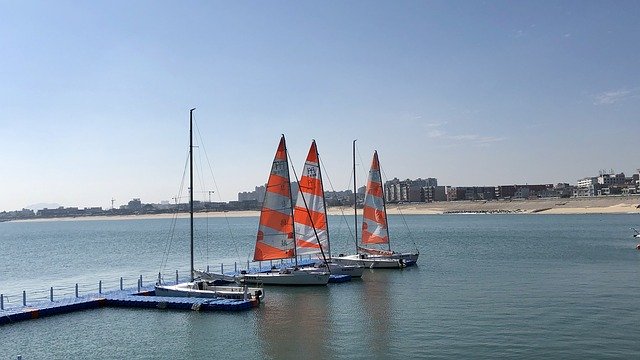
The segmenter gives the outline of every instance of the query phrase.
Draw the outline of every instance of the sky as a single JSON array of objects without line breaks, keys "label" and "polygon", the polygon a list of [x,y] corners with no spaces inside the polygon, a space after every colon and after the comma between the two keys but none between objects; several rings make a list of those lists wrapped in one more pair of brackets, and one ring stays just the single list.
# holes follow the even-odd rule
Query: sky
[{"label": "sky", "polygon": [[312,139],[316,140],[324,168],[325,190],[351,189],[352,141],[357,138],[357,175],[363,185],[374,149],[378,151],[386,179],[435,177],[442,186],[491,186],[507,184],[574,183],[603,169],[632,174],[639,168],[638,145],[640,130],[640,1],[82,1],[0,1],[0,211],[16,210],[37,203],[55,203],[67,207],[117,206],[139,197],[145,204],[172,200],[179,192],[187,154],[189,109],[194,107],[198,138],[197,163],[203,166],[200,192],[217,201],[237,200],[237,193],[265,183],[281,133],[285,134],[292,164],[299,174]]}]

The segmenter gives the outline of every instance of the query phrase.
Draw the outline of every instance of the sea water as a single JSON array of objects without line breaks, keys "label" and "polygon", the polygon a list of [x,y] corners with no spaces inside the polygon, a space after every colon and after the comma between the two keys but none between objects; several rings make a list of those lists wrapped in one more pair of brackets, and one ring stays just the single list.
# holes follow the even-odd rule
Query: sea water
[{"label": "sea water", "polygon": [[[321,287],[289,288],[267,287],[265,301],[258,309],[234,313],[142,309],[102,308],[0,326],[0,359],[94,358],[99,359],[203,359],[216,358],[269,359],[304,358],[380,359],[393,358],[512,358],[525,359],[558,358],[567,359],[640,358],[640,252],[629,228],[640,226],[638,215],[407,215],[389,217],[392,246],[398,250],[410,250],[417,246],[421,253],[418,266],[399,270],[367,270],[361,280]],[[104,220],[0,223],[0,292],[9,295],[9,304],[21,303],[22,289],[30,296],[47,295],[51,286],[59,293],[79,282],[82,291],[97,291],[97,282],[117,288],[119,277],[131,282],[142,274],[146,282],[153,282],[159,271],[174,277],[176,268],[185,273],[189,265],[188,219],[134,219],[114,221]],[[196,219],[196,267],[241,264],[252,256],[257,217]],[[352,253],[354,248],[352,219],[331,215],[332,254]]]}]

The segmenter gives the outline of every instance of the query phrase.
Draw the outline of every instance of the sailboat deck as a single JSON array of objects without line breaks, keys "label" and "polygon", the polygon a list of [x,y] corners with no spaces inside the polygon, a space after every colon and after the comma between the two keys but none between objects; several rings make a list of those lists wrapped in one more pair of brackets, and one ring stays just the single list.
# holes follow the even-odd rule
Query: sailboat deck
[{"label": "sailboat deck", "polygon": [[[273,263],[263,262],[265,263],[259,262],[256,266],[250,267],[248,273],[265,273],[280,269],[294,266],[294,262],[289,260],[285,260],[287,261]],[[337,275],[331,274],[329,278],[329,283],[341,283],[351,281],[352,277],[349,275]],[[310,258],[301,258],[297,262],[298,266],[309,266],[314,264],[316,262]],[[240,275],[240,271],[227,271],[222,274],[231,278]]]}]

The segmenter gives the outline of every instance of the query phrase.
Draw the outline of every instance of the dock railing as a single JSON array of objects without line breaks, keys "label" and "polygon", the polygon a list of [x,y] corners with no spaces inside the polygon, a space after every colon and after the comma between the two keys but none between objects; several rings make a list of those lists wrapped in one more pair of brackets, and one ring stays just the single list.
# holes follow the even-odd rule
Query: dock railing
[{"label": "dock railing", "polygon": [[[96,296],[113,291],[121,291],[127,289],[135,290],[139,293],[150,289],[160,278],[163,284],[184,282],[189,280],[189,270],[175,270],[175,272],[155,274],[147,273],[134,277],[125,277],[102,279],[89,283],[76,283],[72,285],[57,285],[39,289],[29,290],[24,290],[20,293],[4,293],[0,288],[0,311],[20,307],[27,307],[34,303],[53,302],[65,299],[92,295]],[[243,271],[250,273],[269,271],[274,268],[290,267],[295,265],[295,260],[291,259],[282,260],[262,261],[256,262],[248,261],[228,263],[222,262],[218,265],[207,265],[205,269],[197,269],[229,275],[239,274]],[[312,256],[298,257],[298,265],[305,265],[315,262]]]}]

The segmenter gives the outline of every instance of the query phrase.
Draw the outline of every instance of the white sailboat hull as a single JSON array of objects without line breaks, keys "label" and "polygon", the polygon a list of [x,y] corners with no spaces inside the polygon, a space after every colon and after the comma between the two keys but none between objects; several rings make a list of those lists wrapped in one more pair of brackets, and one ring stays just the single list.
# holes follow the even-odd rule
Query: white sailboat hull
[{"label": "white sailboat hull", "polygon": [[172,285],[155,285],[155,296],[180,297],[215,298],[238,299],[255,300],[253,299],[263,300],[264,296],[263,288],[236,286],[220,286],[210,285],[203,281],[198,281],[194,282],[189,282]]},{"label": "white sailboat hull", "polygon": [[[342,264],[334,262],[329,262],[328,264],[331,275],[347,275],[358,278],[362,276],[364,270],[363,266],[356,264]],[[299,268],[302,271],[309,271],[313,272],[322,271],[326,271],[326,264],[320,263],[312,266],[304,267]]]},{"label": "white sailboat hull", "polygon": [[408,264],[412,264],[417,261],[419,254],[415,253],[405,253],[401,254],[395,254],[388,256],[364,254],[349,255],[345,256],[333,257],[332,260],[338,264],[349,265],[358,265],[367,268],[405,268]]},{"label": "white sailboat hull", "polygon": [[288,271],[277,271],[262,273],[243,274],[239,276],[241,282],[252,284],[269,285],[304,286],[309,285],[325,285],[329,282],[330,273],[326,272],[293,270]]},{"label": "white sailboat hull", "polygon": [[409,261],[413,262],[417,262],[419,255],[419,253],[395,253],[390,257],[393,258],[398,259],[402,259],[406,262]]}]

